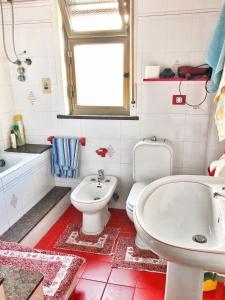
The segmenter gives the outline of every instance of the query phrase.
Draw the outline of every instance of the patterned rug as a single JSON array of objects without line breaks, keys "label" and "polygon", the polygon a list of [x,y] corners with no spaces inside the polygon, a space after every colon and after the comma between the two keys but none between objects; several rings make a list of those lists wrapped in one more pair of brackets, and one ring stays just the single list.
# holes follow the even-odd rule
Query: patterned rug
[{"label": "patterned rug", "polygon": [[164,259],[160,258],[150,250],[142,250],[138,248],[135,244],[135,237],[127,237],[123,238],[120,238],[118,242],[116,251],[113,262],[112,267],[117,268],[133,269],[141,271],[155,272],[166,273],[166,262]]},{"label": "patterned rug", "polygon": [[103,254],[107,255],[112,254],[113,248],[114,245],[119,233],[119,229],[115,228],[105,228],[103,232],[99,235],[94,236],[92,235],[86,235],[82,234],[80,229],[80,225],[71,224],[67,226],[67,227],[55,244],[55,248],[83,252],[99,254]]},{"label": "patterned rug", "polygon": [[45,300],[53,300],[66,299],[64,297],[67,293],[69,288],[74,280],[76,273],[85,260],[77,256],[56,253],[48,251],[35,250],[28,247],[25,247],[18,244],[0,241],[0,265],[13,266],[14,268],[23,269],[29,271],[42,273],[44,277],[43,284],[43,291]]}]

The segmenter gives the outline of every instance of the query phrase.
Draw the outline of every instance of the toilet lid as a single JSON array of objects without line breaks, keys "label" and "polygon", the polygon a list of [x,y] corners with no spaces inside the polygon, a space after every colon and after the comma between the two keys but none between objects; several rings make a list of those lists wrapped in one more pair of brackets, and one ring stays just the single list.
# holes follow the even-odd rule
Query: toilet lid
[{"label": "toilet lid", "polygon": [[173,150],[168,141],[164,140],[151,140],[145,139],[145,140],[138,142],[135,146],[133,150],[133,178],[135,182],[151,182],[162,177],[171,175],[173,163]]}]

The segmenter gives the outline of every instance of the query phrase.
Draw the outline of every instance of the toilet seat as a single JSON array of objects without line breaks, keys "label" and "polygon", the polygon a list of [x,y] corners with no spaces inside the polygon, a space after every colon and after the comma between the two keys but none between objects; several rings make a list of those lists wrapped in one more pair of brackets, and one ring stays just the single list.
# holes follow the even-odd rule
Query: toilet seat
[{"label": "toilet seat", "polygon": [[148,185],[148,183],[138,182],[134,184],[133,185],[128,196],[126,204],[126,210],[128,214],[128,216],[133,223],[133,212],[135,204],[138,198],[138,196],[143,189]]}]

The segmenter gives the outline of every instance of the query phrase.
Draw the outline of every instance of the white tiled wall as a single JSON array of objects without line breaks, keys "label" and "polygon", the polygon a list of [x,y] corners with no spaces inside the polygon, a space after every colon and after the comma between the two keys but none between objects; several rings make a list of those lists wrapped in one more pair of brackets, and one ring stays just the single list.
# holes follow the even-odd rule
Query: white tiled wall
[{"label": "white tiled wall", "polygon": [[[26,49],[34,64],[27,68],[27,83],[19,83],[16,79],[15,68],[10,68],[16,112],[23,114],[28,142],[39,143],[46,143],[47,136],[54,135],[83,136],[87,138],[87,146],[81,149],[81,177],[95,172],[100,168],[104,168],[106,173],[118,176],[120,180],[119,186],[120,198],[118,202],[111,204],[117,207],[124,207],[125,201],[132,183],[132,148],[139,139],[153,135],[167,138],[171,141],[175,153],[174,174],[203,174],[209,161],[217,157],[223,150],[224,145],[217,142],[216,133],[213,123],[211,110],[213,109],[212,95],[200,109],[195,110],[187,106],[171,106],[172,95],[178,93],[178,82],[162,83],[143,83],[144,65],[149,64],[159,64],[163,67],[173,65],[177,60],[182,64],[199,64],[204,63],[205,54],[220,10],[221,0],[192,0],[188,1],[172,0],[160,0],[156,1],[144,0],[136,0],[135,21],[135,30],[137,34],[135,50],[135,55],[137,66],[137,110],[140,120],[136,121],[70,120],[56,120],[56,114],[64,112],[64,103],[62,87],[62,76],[60,71],[59,44],[57,38],[55,6],[56,0],[39,0],[25,5],[24,3],[18,4],[20,10],[16,11],[17,24],[16,35],[16,41],[20,52]],[[204,83],[192,82],[182,84],[182,90],[190,103],[197,104],[204,96]],[[50,77],[52,84],[52,95],[43,95],[41,89],[41,78]],[[102,158],[95,154],[96,148],[112,146],[114,153],[112,157]],[[57,180],[56,183],[74,185],[74,181],[63,181]]]},{"label": "white tiled wall", "polygon": [[[2,42],[0,45],[0,66],[1,64],[0,73],[0,151],[1,151],[9,146],[9,131],[14,111],[14,106],[12,94],[12,88],[9,69],[9,66],[6,59],[4,54],[3,51]],[[1,39],[1,35],[0,33],[0,37]]]}]

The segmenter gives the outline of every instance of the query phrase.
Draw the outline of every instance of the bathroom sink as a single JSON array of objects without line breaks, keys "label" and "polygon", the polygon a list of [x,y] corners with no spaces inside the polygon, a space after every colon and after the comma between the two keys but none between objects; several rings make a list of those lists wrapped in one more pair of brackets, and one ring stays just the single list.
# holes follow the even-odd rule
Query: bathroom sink
[{"label": "bathroom sink", "polygon": [[168,261],[167,278],[165,297],[166,300],[200,300],[202,296],[202,286],[204,271],[211,271],[225,273],[225,178],[218,178],[203,176],[194,176],[187,175],[183,176],[169,176],[156,181],[148,185],[139,196],[139,201],[136,202],[134,213],[134,220],[136,228],[141,237],[151,250]]}]

